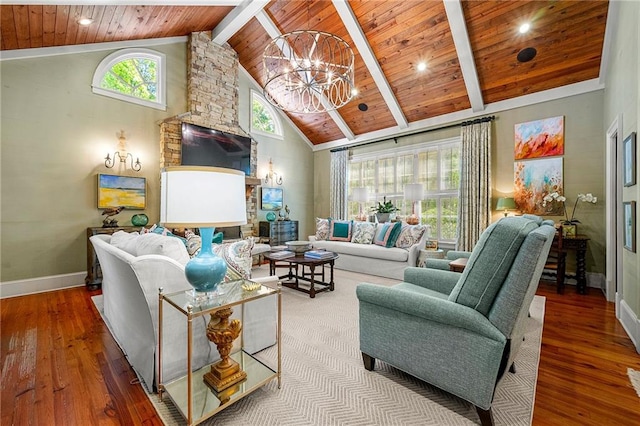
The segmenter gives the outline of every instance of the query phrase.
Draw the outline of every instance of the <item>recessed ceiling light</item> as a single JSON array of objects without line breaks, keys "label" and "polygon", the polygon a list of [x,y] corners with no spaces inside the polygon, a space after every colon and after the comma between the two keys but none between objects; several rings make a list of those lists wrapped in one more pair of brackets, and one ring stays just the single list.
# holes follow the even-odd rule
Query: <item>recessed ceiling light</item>
[{"label": "recessed ceiling light", "polygon": [[358,89],[354,88],[353,88],[351,92],[353,96],[357,96],[359,92],[358,93]]},{"label": "recessed ceiling light", "polygon": [[417,64],[417,69],[418,71],[422,71],[426,70],[427,66],[428,65],[424,62],[421,62]]},{"label": "recessed ceiling light", "polygon": [[360,103],[358,106],[358,109],[363,112],[368,110],[368,105],[364,103]]},{"label": "recessed ceiling light", "polygon": [[531,26],[529,22],[522,24],[519,28],[519,32],[522,34],[528,33],[527,32],[530,30]]},{"label": "recessed ceiling light", "polygon": [[93,19],[84,17],[82,17],[77,20],[78,24],[83,26],[87,26],[93,23],[94,21]]}]

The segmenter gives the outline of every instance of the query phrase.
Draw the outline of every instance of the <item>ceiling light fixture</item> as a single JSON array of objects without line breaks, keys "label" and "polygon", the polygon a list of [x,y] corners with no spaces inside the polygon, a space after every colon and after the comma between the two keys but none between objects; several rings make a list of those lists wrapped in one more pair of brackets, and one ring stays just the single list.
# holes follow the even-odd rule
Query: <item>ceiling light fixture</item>
[{"label": "ceiling light fixture", "polygon": [[418,71],[422,71],[426,70],[427,66],[425,62],[421,62],[417,64],[417,69]]},{"label": "ceiling light fixture", "polygon": [[519,32],[522,34],[528,33],[527,32],[530,30],[531,26],[529,22],[522,24],[519,28]]},{"label": "ceiling light fixture", "polygon": [[93,19],[85,17],[82,17],[77,20],[77,23],[82,26],[87,26],[93,23],[94,21]]},{"label": "ceiling light fixture", "polygon": [[534,59],[537,54],[537,50],[532,47],[528,47],[523,49],[517,54],[517,60],[522,63],[528,62]]}]

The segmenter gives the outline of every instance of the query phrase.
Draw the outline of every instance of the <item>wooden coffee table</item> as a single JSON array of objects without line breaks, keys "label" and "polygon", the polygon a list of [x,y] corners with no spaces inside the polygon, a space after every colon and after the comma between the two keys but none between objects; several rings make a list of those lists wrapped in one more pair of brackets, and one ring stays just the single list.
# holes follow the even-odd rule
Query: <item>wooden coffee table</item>
[{"label": "wooden coffee table", "polygon": [[[270,275],[276,275],[276,268],[288,267],[288,273],[278,277],[289,281],[281,281],[283,286],[290,288],[309,294],[310,298],[314,298],[317,293],[328,291],[334,291],[334,264],[339,255],[333,252],[331,257],[321,259],[317,259],[306,257],[302,254],[296,254],[295,256],[282,259],[276,259],[267,254],[263,257],[269,261]],[[325,265],[329,265],[330,274],[330,278],[329,282],[325,282]],[[300,280],[308,282],[310,286],[309,290],[308,288],[298,286]],[[321,270],[316,275],[316,267],[320,266]],[[305,267],[308,267],[309,271],[305,272]],[[318,275],[321,280],[315,280]],[[317,290],[316,286],[321,286]]]}]

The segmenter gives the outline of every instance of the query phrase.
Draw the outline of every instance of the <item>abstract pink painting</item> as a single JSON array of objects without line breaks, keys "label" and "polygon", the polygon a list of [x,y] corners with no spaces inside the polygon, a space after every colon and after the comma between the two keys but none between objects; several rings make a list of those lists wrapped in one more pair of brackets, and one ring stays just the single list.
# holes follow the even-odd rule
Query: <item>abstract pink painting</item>
[{"label": "abstract pink painting", "polygon": [[564,116],[559,116],[540,120],[516,124],[515,127],[515,160],[564,155]]}]

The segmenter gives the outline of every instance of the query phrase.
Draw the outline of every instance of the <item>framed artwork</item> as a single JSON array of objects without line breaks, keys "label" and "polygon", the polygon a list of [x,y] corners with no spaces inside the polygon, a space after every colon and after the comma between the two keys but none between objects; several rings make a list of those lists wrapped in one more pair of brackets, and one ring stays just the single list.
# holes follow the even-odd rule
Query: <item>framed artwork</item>
[{"label": "framed artwork", "polygon": [[623,218],[624,234],[623,238],[624,244],[624,248],[632,252],[636,252],[636,201],[631,201],[629,202],[623,202]]},{"label": "framed artwork", "polygon": [[564,153],[564,116],[550,118],[517,124],[515,126],[515,148],[514,152],[516,160],[563,155]]},{"label": "framed artwork", "polygon": [[263,187],[261,189],[261,210],[269,210],[274,211],[283,208],[283,189],[279,188]]},{"label": "framed artwork", "polygon": [[97,207],[100,209],[123,206],[127,209],[144,209],[146,206],[146,179],[142,177],[133,177],[102,174],[98,174],[97,179],[98,186],[97,197]]},{"label": "framed artwork", "polygon": [[543,204],[543,197],[554,192],[563,193],[563,157],[558,158],[540,159],[517,162],[514,163],[514,186],[515,190],[514,197],[518,209],[525,213],[540,215],[552,215],[559,216],[564,214],[562,203],[548,203],[545,207]]},{"label": "framed artwork", "polygon": [[632,132],[623,142],[623,182],[625,187],[636,185],[636,133]]}]

